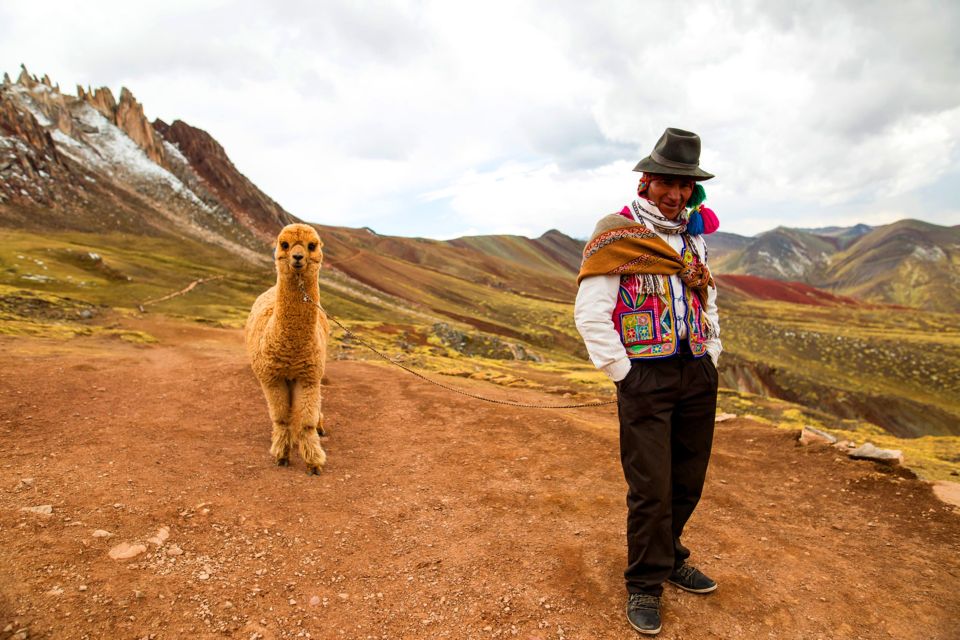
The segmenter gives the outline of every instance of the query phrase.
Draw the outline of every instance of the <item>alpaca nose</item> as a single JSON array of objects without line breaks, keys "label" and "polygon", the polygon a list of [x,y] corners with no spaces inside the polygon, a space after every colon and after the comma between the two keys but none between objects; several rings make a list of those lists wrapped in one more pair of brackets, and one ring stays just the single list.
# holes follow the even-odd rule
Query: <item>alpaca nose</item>
[{"label": "alpaca nose", "polygon": [[296,253],[292,256],[295,262],[299,262],[303,259],[304,255],[300,253]]}]

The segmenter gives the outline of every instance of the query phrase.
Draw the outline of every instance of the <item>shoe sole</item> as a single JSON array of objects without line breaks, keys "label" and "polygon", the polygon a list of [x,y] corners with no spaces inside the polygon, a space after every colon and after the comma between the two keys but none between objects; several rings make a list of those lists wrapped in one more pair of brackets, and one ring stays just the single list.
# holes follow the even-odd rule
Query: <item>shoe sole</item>
[{"label": "shoe sole", "polygon": [[713,586],[707,588],[701,589],[696,589],[690,588],[668,579],[667,582],[683,590],[691,593],[702,594],[710,593],[714,591],[718,588],[718,584],[714,584]]},{"label": "shoe sole", "polygon": [[662,628],[662,625],[658,627],[654,630],[650,629],[643,629],[633,624],[628,615],[627,614],[627,619],[628,623],[633,629],[639,633],[647,635],[654,635],[659,634]]}]

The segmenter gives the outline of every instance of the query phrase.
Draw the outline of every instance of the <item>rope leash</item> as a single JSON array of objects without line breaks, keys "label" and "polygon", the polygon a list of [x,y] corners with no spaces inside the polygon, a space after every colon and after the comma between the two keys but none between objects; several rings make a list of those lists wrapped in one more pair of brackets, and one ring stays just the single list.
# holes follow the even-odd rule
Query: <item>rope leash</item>
[{"label": "rope leash", "polygon": [[297,279],[300,291],[303,295],[303,302],[314,305],[339,327],[347,337],[368,349],[381,358],[426,382],[455,393],[481,401],[502,405],[525,408],[556,409],[564,409],[594,407],[616,404],[617,400],[558,405],[549,405],[530,403],[524,403],[494,399],[469,392],[434,380],[428,377],[383,353],[373,346],[360,338],[333,316],[326,312],[320,303],[312,299],[305,289],[302,277]]}]

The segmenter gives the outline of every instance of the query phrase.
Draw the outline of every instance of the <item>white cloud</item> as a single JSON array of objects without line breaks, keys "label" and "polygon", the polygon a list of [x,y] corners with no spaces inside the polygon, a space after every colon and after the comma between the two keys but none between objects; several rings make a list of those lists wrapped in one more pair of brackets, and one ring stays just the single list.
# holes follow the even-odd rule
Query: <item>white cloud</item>
[{"label": "white cloud", "polygon": [[690,1],[686,3],[619,1],[601,3],[384,1],[371,3],[282,1],[267,5],[251,1],[54,3],[55,7],[16,0],[0,6],[0,64],[14,76],[20,61],[69,87],[74,83],[130,87],[151,117],[180,118],[215,135],[239,168],[282,205],[304,219],[411,235],[508,232],[536,235],[552,227],[583,237],[597,216],[625,203],[636,183],[631,166],[648,152],[666,125],[698,131],[704,140],[703,166],[718,176],[707,188],[725,229],[751,233],[804,218],[891,215],[960,223],[945,190],[960,198],[960,188],[947,180],[960,166],[960,83],[955,82],[960,53],[954,42],[960,6],[951,1],[824,3]]}]

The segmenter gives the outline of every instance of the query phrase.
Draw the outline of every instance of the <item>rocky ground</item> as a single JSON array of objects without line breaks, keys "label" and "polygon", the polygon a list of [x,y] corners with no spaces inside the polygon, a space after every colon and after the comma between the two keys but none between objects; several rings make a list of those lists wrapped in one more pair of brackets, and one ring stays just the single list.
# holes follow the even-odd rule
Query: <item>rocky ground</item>
[{"label": "rocky ground", "polygon": [[[0,638],[624,638],[636,637],[623,619],[624,489],[618,460],[616,420],[613,408],[560,411],[517,409],[475,401],[432,387],[396,369],[360,362],[331,362],[325,389],[328,465],[321,477],[308,477],[300,459],[287,469],[270,464],[267,409],[242,353],[240,332],[153,321],[136,321],[161,341],[145,348],[99,337],[60,342],[21,338],[0,340]],[[929,484],[844,458],[829,447],[798,447],[788,432],[739,418],[719,423],[705,496],[684,537],[697,564],[721,583],[715,594],[699,596],[666,589],[662,638],[892,638],[955,639],[960,635],[960,513],[934,498]],[[456,384],[496,397],[549,402],[556,398],[456,378]]]}]

